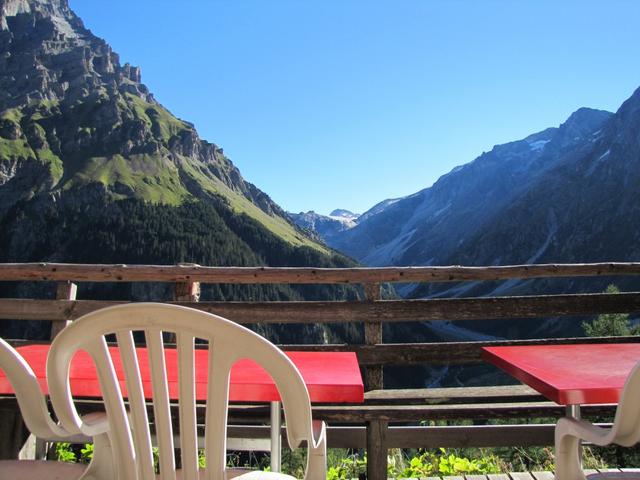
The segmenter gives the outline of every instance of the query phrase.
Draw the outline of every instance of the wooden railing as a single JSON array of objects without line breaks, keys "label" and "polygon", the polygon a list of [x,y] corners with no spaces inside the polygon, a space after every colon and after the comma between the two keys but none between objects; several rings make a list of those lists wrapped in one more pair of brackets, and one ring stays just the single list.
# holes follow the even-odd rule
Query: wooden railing
[{"label": "wooden railing", "polygon": [[[637,342],[638,337],[590,338],[557,338],[553,339],[392,344],[384,343],[382,325],[391,322],[427,322],[435,320],[469,320],[518,319],[524,321],[547,317],[586,316],[607,313],[634,313],[640,311],[640,292],[572,294],[533,296],[431,299],[417,300],[382,300],[381,283],[457,282],[565,277],[640,276],[640,263],[621,263],[526,265],[490,267],[431,267],[324,269],[319,268],[207,267],[196,265],[158,266],[138,265],[81,265],[43,263],[39,264],[0,264],[0,281],[56,282],[55,300],[0,298],[0,320],[52,320],[52,336],[69,322],[91,311],[125,301],[103,301],[76,298],[78,282],[170,282],[175,283],[173,302],[216,313],[239,323],[268,323],[293,324],[354,322],[364,324],[363,344],[285,345],[286,349],[310,350],[355,351],[363,368],[367,392],[365,404],[360,406],[315,406],[314,415],[330,422],[329,446],[368,448],[368,477],[377,479],[386,477],[386,449],[440,446],[489,446],[550,444],[553,425],[507,425],[427,426],[417,424],[424,420],[449,420],[453,419],[484,420],[511,418],[553,417],[561,415],[562,410],[527,388],[517,386],[471,388],[383,390],[383,367],[394,365],[462,365],[479,363],[482,346],[506,344],[600,342]],[[201,283],[248,284],[350,284],[362,286],[362,299],[354,301],[229,302],[199,301]],[[601,414],[612,410],[598,407],[585,411]],[[252,434],[247,427],[243,434]]]}]

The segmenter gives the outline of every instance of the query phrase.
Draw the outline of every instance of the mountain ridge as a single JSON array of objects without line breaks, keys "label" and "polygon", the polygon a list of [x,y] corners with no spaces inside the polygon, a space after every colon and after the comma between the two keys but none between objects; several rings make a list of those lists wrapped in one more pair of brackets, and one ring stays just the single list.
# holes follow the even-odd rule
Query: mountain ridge
[{"label": "mountain ridge", "polygon": [[[206,200],[212,196],[222,197],[237,214],[246,214],[292,245],[310,247],[329,254],[325,247],[308,238],[291,223],[283,210],[256,186],[245,180],[220,147],[201,139],[191,123],[178,119],[157,101],[142,82],[140,68],[120,63],[119,57],[105,41],[93,35],[72,11],[65,0],[3,0],[0,4],[0,92],[0,184],[4,188],[0,215],[21,200],[36,194],[56,193],[92,183],[102,183],[114,199],[137,198],[154,203],[178,205],[186,201]],[[24,189],[27,184],[36,185],[35,189]]]},{"label": "mountain ridge", "polygon": [[580,108],[558,127],[549,128],[516,141],[494,146],[491,151],[485,152],[471,162],[456,167],[441,177],[431,186],[404,198],[383,201],[361,216],[356,227],[339,233],[327,243],[367,265],[377,266],[390,265],[422,265],[441,264],[447,253],[455,250],[463,238],[481,228],[494,212],[499,210],[536,178],[552,167],[566,155],[573,152],[613,114],[600,110]]}]

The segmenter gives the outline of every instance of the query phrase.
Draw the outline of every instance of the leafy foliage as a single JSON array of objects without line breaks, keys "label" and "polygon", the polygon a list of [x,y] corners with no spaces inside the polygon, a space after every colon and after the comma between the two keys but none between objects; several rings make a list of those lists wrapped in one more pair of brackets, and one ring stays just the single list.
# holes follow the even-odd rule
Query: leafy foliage
[{"label": "leafy foliage", "polygon": [[[589,322],[585,321],[582,325],[586,335],[590,337],[619,336],[623,336],[636,335],[640,334],[640,326],[633,327],[629,318],[629,314],[624,313],[615,313],[613,314],[601,314],[595,319]],[[617,286],[611,284],[606,288],[605,293],[614,294],[621,293]]]},{"label": "leafy foliage", "polygon": [[55,444],[55,451],[57,460],[59,461],[71,463],[76,463],[76,455],[72,449],[70,443],[65,442]]},{"label": "leafy foliage", "polygon": [[[176,206],[160,205],[133,199],[113,201],[105,191],[95,185],[80,192],[67,192],[52,202],[19,202],[0,219],[0,262],[48,262],[110,264],[161,264],[194,263],[210,266],[295,266],[336,267],[353,266],[352,262],[336,253],[328,255],[309,247],[295,246],[277,237],[248,215],[236,215],[220,200],[191,202]],[[355,287],[336,285],[299,286],[283,285],[249,285],[203,284],[201,299],[206,300],[309,300],[354,299],[358,295]],[[166,284],[132,284],[82,283],[77,294],[82,298],[165,301],[171,298],[171,286]],[[279,343],[299,343],[300,338],[321,342],[327,332],[324,326],[309,324],[304,332],[299,328],[261,327],[260,333]],[[46,298],[48,285],[29,286],[24,296]],[[0,296],[21,297],[20,285],[0,285]],[[20,325],[4,325],[0,328],[13,328],[10,334],[3,330],[0,334],[21,339]],[[333,329],[341,342],[348,339],[342,335],[356,335],[345,331],[349,326]]]}]

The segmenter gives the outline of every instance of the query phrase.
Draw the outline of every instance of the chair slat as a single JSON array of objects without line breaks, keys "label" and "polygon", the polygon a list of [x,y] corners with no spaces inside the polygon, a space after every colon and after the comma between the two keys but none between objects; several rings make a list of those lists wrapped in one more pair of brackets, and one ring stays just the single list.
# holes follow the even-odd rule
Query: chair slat
[{"label": "chair slat", "polygon": [[164,354],[164,347],[161,329],[146,329],[145,336],[148,350],[153,394],[153,403],[156,431],[158,441],[160,476],[160,480],[175,480],[176,476],[175,467],[173,434],[169,401],[168,385],[166,371],[166,364]]},{"label": "chair slat", "polygon": [[233,360],[231,351],[226,351],[210,340],[209,349],[208,382],[207,401],[205,421],[205,453],[207,462],[206,475],[206,480],[224,480],[224,471],[226,464],[226,445],[227,411],[229,388],[230,371]]},{"label": "chair slat", "polygon": [[196,417],[194,350],[194,336],[178,332],[176,335],[178,354],[179,386],[179,408],[180,430],[180,441],[183,476],[183,480],[198,480],[197,422]]},{"label": "chair slat", "polygon": [[148,417],[141,378],[138,360],[136,353],[132,332],[128,330],[115,332],[120,351],[121,358],[124,370],[131,416],[133,435],[136,447],[136,460],[140,474],[140,479],[153,478],[155,474],[154,469],[152,448]]},{"label": "chair slat", "polygon": [[128,417],[122,401],[122,394],[105,338],[101,335],[97,340],[88,342],[85,346],[85,350],[90,353],[93,357],[103,394],[105,409],[109,419],[109,426],[116,439],[113,446],[114,455],[121,460],[116,466],[119,476],[124,479],[136,479],[136,466],[131,455],[133,445]]}]

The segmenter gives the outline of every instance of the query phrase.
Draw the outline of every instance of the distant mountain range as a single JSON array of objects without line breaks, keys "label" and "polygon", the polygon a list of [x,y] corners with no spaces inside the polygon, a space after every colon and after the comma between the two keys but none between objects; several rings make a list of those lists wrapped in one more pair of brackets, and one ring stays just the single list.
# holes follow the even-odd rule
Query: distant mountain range
[{"label": "distant mountain range", "polygon": [[331,212],[329,216],[318,214],[313,211],[296,213],[288,213],[289,217],[294,221],[296,225],[312,236],[329,244],[332,243],[332,239],[340,232],[353,228],[358,224],[360,215],[343,209],[338,209]]},{"label": "distant mountain range", "polygon": [[[383,201],[364,214],[353,228],[339,232],[326,240],[328,244],[368,265],[449,265],[463,250],[468,251],[467,244],[476,235],[486,231],[516,200],[549,180],[545,177],[555,175],[555,169],[573,157],[588,153],[597,142],[599,132],[612,115],[608,112],[583,108],[571,115],[569,119],[558,128],[550,128],[519,141],[496,146],[489,153],[484,153],[470,163],[457,167],[442,177],[432,186],[405,198]],[[495,248],[496,256],[486,259],[487,264],[504,264],[504,248]],[[520,259],[535,261],[537,250],[519,250]]]},{"label": "distant mountain range", "polygon": [[[615,113],[585,108],[578,109],[560,127],[547,129],[517,141],[500,145],[444,175],[430,187],[403,198],[383,201],[359,217],[356,225],[325,236],[327,244],[365,264],[373,266],[438,265],[500,265],[538,263],[568,263],[622,261],[637,261],[640,257],[640,98],[640,88]],[[544,294],[603,290],[612,280],[624,289],[639,288],[637,278],[545,279],[524,281],[447,283],[399,286],[398,292],[408,298]],[[430,322],[412,330],[413,338],[442,339],[481,339],[485,335],[516,338],[533,338],[581,334],[580,321],[546,319],[539,322],[459,322],[455,324]]]},{"label": "distant mountain range", "polygon": [[[428,188],[403,198],[383,201],[359,217],[356,225],[323,236],[327,244],[368,265],[500,265],[526,263],[612,261],[637,260],[640,256],[639,235],[640,135],[640,89],[614,113],[586,108],[578,109],[558,128],[549,128],[518,141],[496,146],[469,163],[455,168]],[[528,282],[509,282],[493,293],[522,293],[528,291]],[[468,285],[464,291],[456,290],[448,293],[459,295],[489,293],[496,285]],[[405,293],[411,296],[422,296],[442,290],[423,287]]]}]

